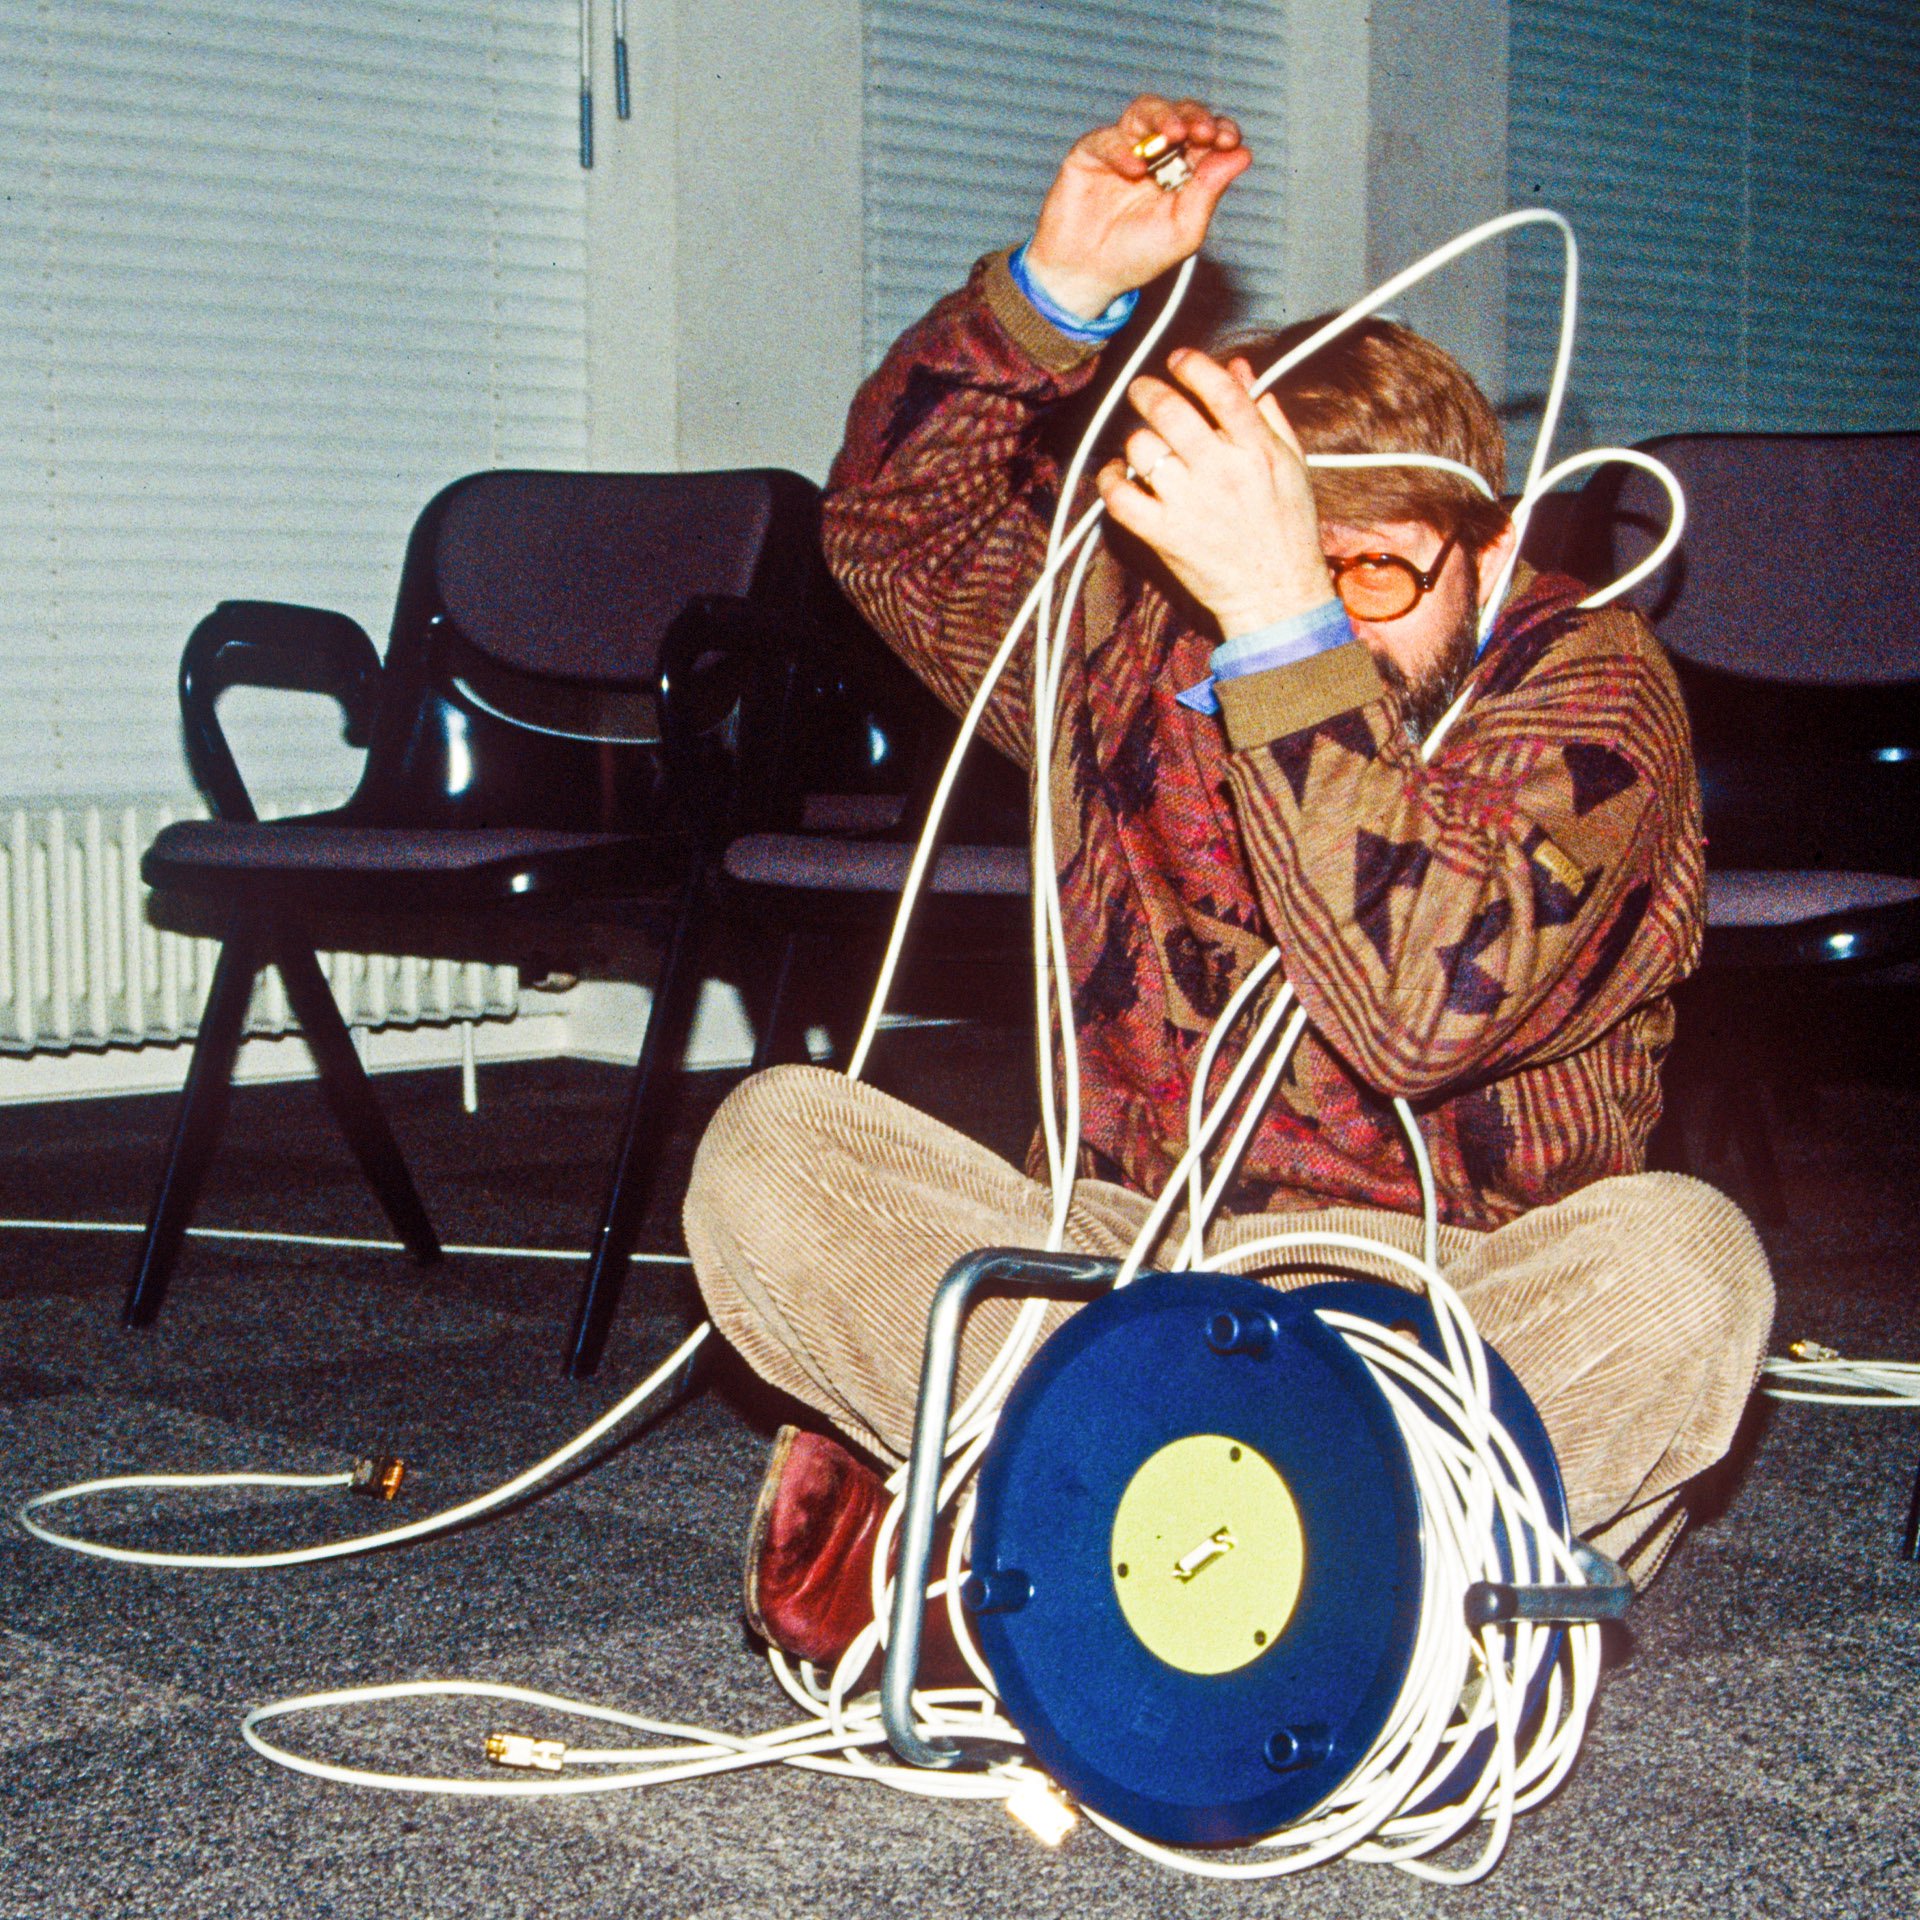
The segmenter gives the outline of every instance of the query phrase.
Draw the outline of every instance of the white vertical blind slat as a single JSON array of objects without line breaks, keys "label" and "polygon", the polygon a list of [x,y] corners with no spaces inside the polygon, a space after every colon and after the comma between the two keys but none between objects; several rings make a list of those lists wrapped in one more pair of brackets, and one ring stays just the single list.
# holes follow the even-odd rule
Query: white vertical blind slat
[{"label": "white vertical blind slat", "polygon": [[865,337],[869,365],[937,298],[960,283],[978,255],[1025,239],[1061,156],[1080,133],[1110,120],[1133,95],[1148,90],[1210,99],[1239,118],[1259,163],[1225,200],[1207,251],[1229,271],[1243,318],[1274,318],[1279,294],[1286,66],[1283,13],[1271,0],[1000,0],[988,7],[957,0],[865,0]]},{"label": "white vertical blind slat", "polygon": [[[1568,444],[1581,432],[1625,442],[1673,430],[1876,430],[1920,426],[1920,375],[1910,350],[1915,263],[1920,255],[1920,12],[1910,0],[1681,0],[1657,9],[1639,0],[1511,0],[1509,171],[1515,201],[1553,204],[1571,217],[1582,239],[1584,287]],[[1509,273],[1510,388],[1519,395],[1543,386],[1557,310],[1557,265],[1543,248],[1518,251]]]},{"label": "white vertical blind slat", "polygon": [[[0,717],[0,796],[16,800],[180,791],[186,786],[172,689],[180,647],[193,622],[221,597],[281,598],[337,607],[382,634],[409,525],[431,493],[461,473],[493,464],[582,465],[586,453],[585,199],[575,152],[573,10],[546,0],[361,0],[352,8],[261,8],[250,0],[150,0],[138,8],[10,7],[0,19],[0,160],[9,183],[0,265],[0,645],[11,697]],[[333,715],[281,696],[237,703],[242,764],[263,795],[315,788],[317,752],[348,773]]]}]

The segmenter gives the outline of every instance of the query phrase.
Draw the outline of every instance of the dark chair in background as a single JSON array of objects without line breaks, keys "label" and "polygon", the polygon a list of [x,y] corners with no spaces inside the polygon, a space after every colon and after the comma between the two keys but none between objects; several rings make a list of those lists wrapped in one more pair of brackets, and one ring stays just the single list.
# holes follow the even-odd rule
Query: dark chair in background
[{"label": "dark chair in background", "polygon": [[[407,918],[454,916],[479,941],[605,913],[650,935],[662,949],[653,1000],[567,1354],[572,1373],[596,1366],[637,1233],[699,982],[694,928],[720,838],[754,811],[785,754],[794,673],[768,664],[802,655],[808,626],[831,616],[833,596],[818,557],[817,489],[797,475],[768,470],[677,475],[485,472],[452,484],[423,511],[409,542],[385,664],[362,629],[340,614],[270,603],[224,602],[192,634],[179,685],[189,763],[215,817],[167,827],[142,862],[150,886],[213,922],[223,944],[125,1314],[131,1326],[154,1318],[215,1146],[256,973],[276,965],[343,1130],[403,1243],[422,1262],[439,1257],[436,1236],[316,960],[314,925],[332,915],[366,915],[400,952]],[[236,684],[330,694],[367,761],[355,793],[337,810],[260,823],[215,715],[219,694]],[[698,676],[679,698],[660,678],[664,656],[695,660],[711,648],[741,664],[734,676]],[[661,744],[664,707],[674,707],[674,751]]]},{"label": "dark chair in background", "polygon": [[[957,722],[864,625],[851,621],[810,655],[789,698],[813,723],[783,795],[723,847],[719,863],[722,896],[734,915],[779,938],[779,958],[759,1024],[754,1068],[808,1059],[807,1030],[816,1020],[848,1032],[863,1014],[928,810],[957,732]],[[976,742],[944,817],[940,845],[917,911],[907,954],[933,963],[913,985],[942,994],[933,1004],[977,1011],[976,968],[1024,960],[1030,951],[1027,776],[983,742]],[[862,791],[847,777],[865,740],[874,775]],[[748,671],[744,658],[729,669],[738,677]]]},{"label": "dark chair in background", "polygon": [[[1678,476],[1688,499],[1687,531],[1679,552],[1634,594],[1675,662],[1692,721],[1708,836],[1708,934],[1690,1022],[1693,1057],[1711,1053],[1711,1119],[1739,1144],[1760,1212],[1777,1216],[1783,1207],[1760,1091],[1768,1077],[1752,1053],[1757,1039],[1810,1026],[1795,1001],[1835,981],[1920,958],[1920,620],[1913,593],[1920,571],[1920,435],[1699,435],[1668,436],[1643,443]],[[1648,475],[1602,471],[1584,492],[1580,550],[1610,552],[1609,577],[1644,555],[1667,522],[1665,494]]]}]

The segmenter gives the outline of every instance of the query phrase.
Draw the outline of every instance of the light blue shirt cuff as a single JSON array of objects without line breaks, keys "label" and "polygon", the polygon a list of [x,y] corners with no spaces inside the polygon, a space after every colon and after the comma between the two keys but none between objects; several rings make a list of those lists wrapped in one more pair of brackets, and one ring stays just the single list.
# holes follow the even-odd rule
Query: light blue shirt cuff
[{"label": "light blue shirt cuff", "polygon": [[1337,597],[1318,606],[1227,641],[1211,653],[1209,678],[1176,694],[1177,702],[1195,711],[1215,715],[1219,710],[1216,682],[1293,664],[1352,641],[1355,637],[1347,611]]},{"label": "light blue shirt cuff", "polygon": [[1103,342],[1119,332],[1131,316],[1140,297],[1137,290],[1120,295],[1096,318],[1089,320],[1066,309],[1050,296],[1031,272],[1026,260],[1027,246],[1023,244],[1009,259],[1009,271],[1024,297],[1056,329],[1070,338],[1087,343]]}]

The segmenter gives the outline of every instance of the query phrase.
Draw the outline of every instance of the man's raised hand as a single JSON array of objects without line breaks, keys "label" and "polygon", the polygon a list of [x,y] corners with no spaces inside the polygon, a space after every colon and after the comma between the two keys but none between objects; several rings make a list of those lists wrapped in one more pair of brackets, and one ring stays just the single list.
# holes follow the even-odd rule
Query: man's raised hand
[{"label": "man's raised hand", "polygon": [[1202,352],[1184,348],[1169,357],[1168,368],[1181,387],[1147,375],[1133,381],[1128,396],[1145,423],[1126,442],[1127,462],[1109,461],[1096,481],[1111,518],[1154,548],[1186,589],[1215,616],[1228,639],[1320,605],[1334,596],[1308,473],[1297,439],[1271,394],[1251,399],[1252,368],[1242,359],[1225,368]]},{"label": "man's raised hand", "polygon": [[[1048,194],[1026,256],[1028,268],[1050,296],[1071,311],[1092,320],[1123,294],[1142,286],[1200,249],[1221,194],[1252,161],[1235,122],[1191,98],[1172,103],[1153,94],[1133,100],[1115,124],[1087,134],[1069,152]],[[1194,178],[1177,192],[1163,192],[1134,148],[1157,134],[1186,149]]]}]

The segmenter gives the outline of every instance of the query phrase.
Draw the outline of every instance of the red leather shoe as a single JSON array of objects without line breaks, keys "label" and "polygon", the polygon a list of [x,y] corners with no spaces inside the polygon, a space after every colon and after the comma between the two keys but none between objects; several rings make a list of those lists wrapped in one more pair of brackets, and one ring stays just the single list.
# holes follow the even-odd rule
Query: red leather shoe
[{"label": "red leather shoe", "polygon": [[[882,1476],[832,1437],[783,1425],[779,1432],[749,1527],[744,1570],[744,1601],[747,1620],[757,1634],[788,1654],[830,1670],[872,1618],[872,1573],[875,1538],[889,1502]],[[952,1641],[943,1604],[928,1608],[922,1656],[922,1683],[938,1685],[978,1684]]]}]

